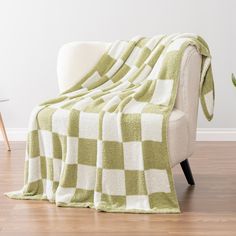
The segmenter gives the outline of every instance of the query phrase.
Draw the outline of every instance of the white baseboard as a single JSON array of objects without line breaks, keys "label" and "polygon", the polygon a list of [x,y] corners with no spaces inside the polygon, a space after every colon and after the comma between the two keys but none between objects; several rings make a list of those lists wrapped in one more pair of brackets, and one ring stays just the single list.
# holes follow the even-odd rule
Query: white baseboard
[{"label": "white baseboard", "polygon": [[[197,141],[236,141],[236,128],[198,128],[197,131]],[[7,129],[8,139],[11,141],[25,141],[26,139],[27,133],[27,129],[25,128],[9,128]],[[3,140],[2,137],[3,136],[0,136],[0,140]]]},{"label": "white baseboard", "polygon": [[[6,130],[9,141],[25,141],[27,136],[27,128],[6,128]],[[2,135],[0,135],[0,139],[2,142],[3,138]]]},{"label": "white baseboard", "polygon": [[197,141],[236,141],[236,128],[198,128],[197,131]]}]

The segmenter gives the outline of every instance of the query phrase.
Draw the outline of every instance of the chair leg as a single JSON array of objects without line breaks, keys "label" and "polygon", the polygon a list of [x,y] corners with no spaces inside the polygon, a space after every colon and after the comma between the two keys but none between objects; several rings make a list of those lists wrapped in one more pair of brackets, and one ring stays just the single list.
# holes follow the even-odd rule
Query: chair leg
[{"label": "chair leg", "polygon": [[195,183],[191,170],[188,160],[188,159],[185,160],[180,163],[181,166],[187,181],[189,185],[195,185]]},{"label": "chair leg", "polygon": [[7,136],[5,128],[1,114],[0,112],[0,129],[2,133],[4,140],[5,143],[8,150],[9,151],[11,151],[9,142]]}]

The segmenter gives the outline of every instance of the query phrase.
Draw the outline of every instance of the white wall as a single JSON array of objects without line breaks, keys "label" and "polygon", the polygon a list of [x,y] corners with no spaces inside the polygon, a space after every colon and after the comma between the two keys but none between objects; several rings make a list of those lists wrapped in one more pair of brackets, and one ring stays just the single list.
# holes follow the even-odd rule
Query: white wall
[{"label": "white wall", "polygon": [[215,118],[210,124],[200,115],[198,126],[202,128],[236,128],[236,89],[232,85],[230,78],[231,72],[236,72],[236,12],[236,0],[230,0],[109,0],[17,0],[0,0],[0,96],[10,97],[10,102],[0,105],[0,109],[4,116],[7,128],[27,128],[28,119],[31,109],[37,104],[46,99],[56,96],[58,92],[56,77],[56,65],[57,53],[61,45],[70,41],[83,40],[100,40],[111,41],[117,39],[128,39],[137,34],[150,36],[162,33],[185,32],[192,32],[202,35],[209,44],[212,54],[216,88],[216,101]]}]

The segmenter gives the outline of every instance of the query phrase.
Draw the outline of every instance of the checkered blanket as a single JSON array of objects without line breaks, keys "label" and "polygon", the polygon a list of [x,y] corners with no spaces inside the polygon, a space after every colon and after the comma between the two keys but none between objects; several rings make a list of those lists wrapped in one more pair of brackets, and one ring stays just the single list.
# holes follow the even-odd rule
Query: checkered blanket
[{"label": "checkered blanket", "polygon": [[167,139],[167,127],[169,115],[174,107],[182,57],[185,50],[189,45],[194,45],[202,56],[203,62],[202,67],[200,92],[202,105],[206,117],[211,120],[213,112],[214,90],[208,45],[198,36],[190,34],[175,34],[168,36],[161,35],[150,38],[136,37],[129,41],[115,41],[108,50],[100,59],[96,66],[73,87],[55,99],[46,102],[35,108],[30,118],[25,165],[25,175],[24,186],[22,191],[7,193],[7,196],[16,199],[45,199],[55,202],[57,206],[80,207],[90,207],[101,211],[114,212],[175,213],[179,212],[179,207],[175,192],[168,154]]}]

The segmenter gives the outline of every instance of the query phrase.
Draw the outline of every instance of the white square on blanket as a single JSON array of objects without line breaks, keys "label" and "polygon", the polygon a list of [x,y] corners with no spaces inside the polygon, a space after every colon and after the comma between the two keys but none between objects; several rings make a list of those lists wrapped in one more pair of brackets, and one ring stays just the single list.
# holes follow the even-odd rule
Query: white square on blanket
[{"label": "white square on blanket", "polygon": [[161,142],[162,140],[162,131],[163,115],[159,114],[149,113],[145,113],[141,114],[141,125],[142,139],[143,141],[147,140],[152,141],[156,141]]},{"label": "white square on blanket", "polygon": [[97,207],[101,201],[101,195],[103,195],[99,192],[96,192],[95,190],[94,195],[94,203],[95,207]]},{"label": "white square on blanket", "polygon": [[96,168],[95,166],[83,165],[79,164],[77,170],[77,183],[76,188],[78,188],[88,190],[94,190],[95,186],[96,172]]},{"label": "white square on blanket", "polygon": [[53,180],[57,182],[59,182],[62,168],[62,160],[54,158],[53,159]]},{"label": "white square on blanket", "polygon": [[115,63],[109,70],[106,74],[107,77],[111,78],[119,69],[124,62],[122,59],[118,59]]},{"label": "white square on blanket", "polygon": [[158,192],[162,192],[169,193],[170,191],[170,186],[168,177],[167,172],[166,170],[155,169],[145,170],[145,175],[146,183],[148,194],[156,193]]},{"label": "white square on blanket", "polygon": [[75,194],[76,188],[64,188],[60,186],[57,188],[56,195],[56,202],[59,203],[70,203],[72,198],[73,198],[74,194]]},{"label": "white square on blanket", "polygon": [[97,72],[93,72],[95,73],[88,78],[87,79],[82,85],[83,88],[88,88],[90,85],[99,81],[101,77],[99,73],[96,71]]},{"label": "white square on blanket", "polygon": [[130,195],[132,196],[127,196],[126,199],[126,208],[129,209],[133,209],[137,210],[135,209],[144,210],[150,210],[149,198],[148,195]]},{"label": "white square on blanket", "polygon": [[125,142],[123,143],[124,157],[124,164],[125,170],[144,170],[143,156],[142,153],[142,142]]},{"label": "white square on blanket", "polygon": [[153,94],[152,98],[150,102],[156,105],[168,105],[171,97],[171,94],[173,86],[173,80],[157,80]]},{"label": "white square on blanket", "polygon": [[213,103],[214,98],[213,100],[214,95],[213,94],[213,90],[204,95],[205,101],[207,108],[208,111],[211,116],[213,114],[214,106],[214,101]]},{"label": "white square on blanket", "polygon": [[102,168],[103,166],[103,142],[101,140],[97,140],[97,164],[96,162],[97,168]]},{"label": "white square on blanket", "polygon": [[158,78],[158,74],[159,74],[163,66],[164,57],[165,56],[161,55],[158,60],[154,66],[152,70],[148,76],[147,79],[150,80],[156,80]]},{"label": "white square on blanket", "polygon": [[98,138],[99,128],[99,115],[96,113],[92,113],[82,112],[80,113],[79,124],[79,137],[82,138],[92,139],[96,139]]},{"label": "white square on blanket", "polygon": [[171,43],[170,44],[167,48],[166,53],[169,52],[174,51],[178,51],[185,42],[186,44],[186,38],[179,38],[175,40]]},{"label": "white square on blanket", "polygon": [[30,115],[30,118],[28,124],[29,124],[28,127],[28,131],[38,130],[36,129],[38,129],[38,125],[37,120],[36,118],[38,114],[43,107],[44,106],[39,106],[35,107],[32,111]]},{"label": "white square on blanket", "polygon": [[147,103],[143,102],[139,102],[134,99],[131,99],[124,108],[123,111],[123,113],[129,114],[136,113],[141,113],[144,107]]},{"label": "white square on blanket", "polygon": [[66,158],[65,160],[66,164],[77,164],[78,162],[78,138],[74,137],[69,137],[68,135],[67,140],[67,147]]},{"label": "white square on blanket", "polygon": [[80,111],[82,111],[87,106],[94,101],[92,98],[88,97],[86,98],[85,98],[77,102],[73,105],[73,109]]},{"label": "white square on blanket", "polygon": [[65,109],[59,109],[55,111],[52,117],[52,132],[54,132],[63,135],[67,135],[69,117],[70,115],[70,111]]},{"label": "white square on blanket", "polygon": [[49,180],[47,180],[43,183],[47,186],[44,186],[45,189],[45,193],[46,195],[49,200],[53,200],[54,195],[53,192],[53,181]]},{"label": "white square on blanket", "polygon": [[102,139],[105,141],[123,141],[121,140],[120,121],[120,113],[113,113],[105,112],[103,118],[103,129],[102,133],[103,135]]},{"label": "white square on blanket", "polygon": [[112,57],[112,58],[117,60],[124,52],[126,48],[128,45],[128,43],[124,41],[117,41],[116,43],[112,44],[112,45],[108,52],[108,55]]},{"label": "white square on blanket", "polygon": [[44,130],[40,130],[38,131],[39,139],[40,155],[40,156],[49,157],[47,158],[52,158],[53,156],[53,148],[52,133],[50,131]]},{"label": "white square on blanket", "polygon": [[37,181],[41,179],[41,166],[40,157],[35,157],[33,158],[29,158],[28,163],[29,163],[28,172],[29,170],[28,177],[28,182],[32,182]]},{"label": "white square on blanket", "polygon": [[103,169],[102,178],[102,193],[103,193],[116,196],[122,196],[126,195],[125,182],[125,172],[124,170],[108,169]]},{"label": "white square on blanket", "polygon": [[135,47],[129,56],[126,62],[124,63],[126,64],[130,67],[132,67],[132,66],[139,57],[139,55],[141,51],[142,50],[138,47]]}]

